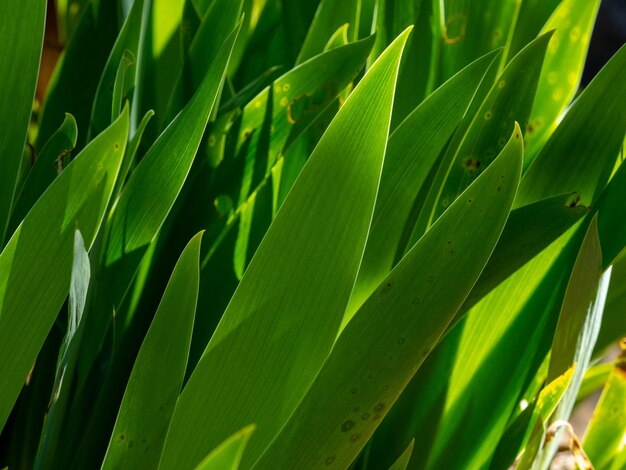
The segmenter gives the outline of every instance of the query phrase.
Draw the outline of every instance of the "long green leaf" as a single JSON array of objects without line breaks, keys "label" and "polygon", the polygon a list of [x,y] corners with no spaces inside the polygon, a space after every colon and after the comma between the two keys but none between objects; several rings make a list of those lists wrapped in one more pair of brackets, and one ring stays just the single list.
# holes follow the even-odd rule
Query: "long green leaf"
[{"label": "long green leaf", "polygon": [[[621,256],[615,263],[612,268],[612,281],[609,287],[602,324],[596,346],[596,353],[600,354],[613,344],[617,343],[621,338],[626,336],[626,319],[623,314],[626,310],[626,257]],[[604,245],[602,245],[603,251],[604,254]]]},{"label": "long green leaf", "polygon": [[78,334],[86,301],[91,274],[89,257],[80,231],[76,229],[74,239],[74,250],[69,298],[69,314],[66,333],[61,344],[58,357],[54,384],[37,453],[36,466],[40,468],[48,463],[45,459],[50,457],[50,453],[54,453],[59,439],[58,427],[62,421],[67,403],[67,397],[71,388],[71,380],[64,380],[66,371],[70,362],[75,359],[79,342],[75,340]]},{"label": "long green leaf", "polygon": [[[552,418],[552,422],[569,420],[584,374],[588,367],[599,330],[610,277],[610,270],[602,275],[602,257],[598,235],[597,217],[593,217],[588,227],[572,271],[565,294],[553,340],[547,379],[551,381],[563,373],[574,364],[577,364],[573,377],[562,398]],[[558,439],[553,439],[538,456],[539,468],[547,469],[558,448]]]},{"label": "long green leaf", "polygon": [[561,2],[543,28],[543,32],[555,30],[549,44],[526,134],[526,153],[525,166],[529,165],[532,160],[557,126],[558,119],[574,97],[579,85],[584,66],[592,30],[600,0],[565,0]]},{"label": "long green leaf", "polygon": [[490,88],[486,97],[478,95],[449,145],[436,175],[431,189],[426,198],[416,226],[411,237],[413,244],[455,198],[466,188],[495,157],[507,142],[509,130],[514,122],[525,123],[530,113],[544,55],[551,35],[547,34],[536,39],[522,50],[508,65],[494,83],[489,83]]},{"label": "long green leaf", "polygon": [[61,124],[66,113],[70,113],[74,116],[79,130],[77,148],[82,149],[87,141],[87,130],[89,129],[92,104],[105,64],[118,33],[118,8],[120,1],[103,1],[99,2],[86,2],[77,20],[77,25],[56,66],[47,89],[39,124],[36,146],[39,150]]},{"label": "long green leaf", "polygon": [[155,315],[137,356],[120,408],[102,468],[157,468],[162,448],[175,404],[181,389],[185,372],[193,327],[199,283],[199,264],[201,232],[191,240],[181,255],[175,267]]},{"label": "long green leaf", "polygon": [[245,449],[250,438],[257,426],[251,425],[236,433],[221,444],[196,466],[196,470],[238,470]]},{"label": "long green leaf", "polygon": [[[134,0],[133,6],[124,23],[110,53],[96,90],[91,115],[89,131],[89,135],[94,135],[99,133],[111,122],[114,105],[120,99],[115,96],[115,85],[121,88],[117,93],[123,97],[127,95],[134,85],[139,53],[139,44],[144,6],[144,0]],[[123,86],[116,82],[119,69],[123,71]],[[113,119],[118,115],[114,112]]]},{"label": "long green leaf", "polygon": [[54,180],[66,164],[70,153],[76,146],[78,132],[75,119],[67,113],[65,119],[60,127],[50,138],[42,148],[24,182],[21,191],[16,199],[11,219],[10,232],[14,231],[37,200]]},{"label": "long green leaf", "polygon": [[521,132],[518,125],[499,157],[458,199],[408,253],[364,304],[340,335],[329,357],[304,398],[287,423],[257,463],[254,469],[287,468],[345,468],[355,458],[425,358],[436,344],[471,288],[491,253],[502,230],[515,195],[521,172],[523,150]]},{"label": "long green leaf", "polygon": [[5,1],[0,4],[0,39],[3,49],[0,59],[0,80],[3,92],[3,102],[0,108],[0,128],[2,132],[0,139],[0,247],[4,247],[4,242],[17,187],[18,178],[23,158],[23,150],[25,146],[35,91],[43,42],[44,26],[46,11],[46,2],[42,0],[25,0],[19,2]]},{"label": "long green leaf", "polygon": [[324,51],[326,45],[329,39],[338,28],[347,23],[349,27],[348,33],[352,41],[357,40],[359,28],[358,18],[360,0],[322,0],[319,5],[312,23],[297,59],[297,64],[302,63],[316,55]]},{"label": "long green leaf", "polygon": [[167,114],[160,118],[161,124],[168,124],[192,96],[194,92],[199,86],[202,80],[222,46],[223,40],[235,27],[241,15],[242,0],[214,0],[208,9],[190,46],[186,60],[177,77],[168,106]]},{"label": "long green leaf", "polygon": [[[355,279],[372,214],[385,151],[398,64],[408,33],[408,29],[390,47],[363,79],[346,102],[312,154],[253,258],[218,327],[183,392],[176,408],[163,455],[162,465],[186,468],[195,465],[207,451],[247,423],[253,422],[259,425],[244,459],[252,462],[286,421],[301,395],[305,392],[331,348]],[[207,404],[205,396],[212,396]]]},{"label": "long green leaf", "polygon": [[[524,446],[525,450],[516,468],[518,470],[526,470],[531,468],[537,455],[541,449],[545,437],[548,421],[552,415],[567,389],[571,383],[576,366],[575,365],[553,380],[543,388],[539,394],[535,408],[533,410],[532,417],[534,420],[534,425],[529,430],[530,434],[526,436],[528,440]],[[512,454],[510,461],[512,462],[516,456]]]},{"label": "long green leaf", "polygon": [[45,192],[28,214],[11,238],[0,257],[0,359],[0,375],[3,379],[3,385],[0,389],[0,428],[4,424],[31,367],[67,295],[70,285],[74,232],[75,228],[80,228],[87,248],[91,247],[109,201],[125,149],[129,123],[128,108],[117,121],[90,143]]},{"label": "long green leaf", "polygon": [[[626,66],[626,46],[623,46],[602,69],[574,103],[528,170],[524,176],[516,202],[516,206],[524,205],[559,194],[570,192],[578,193],[582,204],[590,206],[602,191],[614,167],[615,158],[622,144],[626,130],[626,115],[623,111],[622,103],[626,102],[626,83],[621,79]],[[597,109],[602,109],[602,113],[596,113]],[[589,120],[594,115],[593,123]]]},{"label": "long green leaf", "polygon": [[388,470],[406,470],[409,464],[414,445],[414,440],[412,440],[407,447],[403,453],[398,458]]},{"label": "long green leaf", "polygon": [[350,307],[345,321],[349,320],[350,314],[354,313],[390,271],[393,266],[404,228],[417,195],[429,172],[462,117],[489,65],[494,59],[494,55],[490,54],[476,61],[453,77],[429,97],[406,118],[390,136],[372,223],[356,284],[350,302]]},{"label": "long green leaf", "polygon": [[208,72],[196,94],[154,144],[131,175],[119,198],[106,228],[102,262],[96,279],[97,283],[91,303],[92,313],[87,319],[86,325],[88,341],[81,357],[80,367],[85,376],[96,354],[99,350],[114,307],[120,304],[150,243],[154,238],[174,203],[189,172],[210,114],[217,101],[217,97],[238,31],[237,27],[229,36]]},{"label": "long green leaf", "polygon": [[624,404],[626,400],[626,376],[625,371],[626,363],[624,351],[617,359],[616,359],[593,416],[590,422],[583,441],[583,447],[597,470],[601,470],[620,467],[611,467],[612,458],[617,460],[619,452],[623,453],[623,439],[626,432],[626,408]]},{"label": "long green leaf", "polygon": [[543,250],[562,235],[587,213],[590,209],[577,203],[577,194],[568,194],[550,198],[513,210],[495,249],[485,269],[460,310],[459,315],[463,314],[505,279]]}]

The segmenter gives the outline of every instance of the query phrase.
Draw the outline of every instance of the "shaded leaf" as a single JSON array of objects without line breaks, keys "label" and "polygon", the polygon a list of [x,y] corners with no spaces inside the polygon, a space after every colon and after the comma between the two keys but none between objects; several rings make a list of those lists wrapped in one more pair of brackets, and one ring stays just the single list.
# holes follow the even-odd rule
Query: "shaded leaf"
[{"label": "shaded leaf", "polygon": [[0,56],[0,81],[3,91],[3,102],[0,108],[0,126],[2,133],[0,140],[0,153],[2,157],[0,169],[0,246],[3,248],[16,191],[24,147],[27,141],[27,134],[36,86],[43,41],[44,25],[46,13],[46,2],[42,0],[26,0],[18,2],[5,1],[0,4],[0,18],[4,19],[0,26],[0,42],[3,46],[3,52]]},{"label": "shaded leaf", "polygon": [[0,374],[3,378],[3,386],[0,390],[0,428],[4,424],[25,379],[64,301],[70,286],[74,231],[79,228],[84,238],[86,248],[91,247],[108,203],[118,173],[128,134],[129,117],[127,108],[117,121],[88,145],[46,191],[33,207],[13,235],[0,255],[0,358],[12,357],[12,361],[0,360]]},{"label": "shaded leaf", "polygon": [[184,378],[194,321],[199,284],[199,257],[202,232],[191,240],[181,255],[175,267],[150,327],[142,343],[126,388],[102,468],[137,468],[142,465],[148,468],[157,468],[170,421]]}]

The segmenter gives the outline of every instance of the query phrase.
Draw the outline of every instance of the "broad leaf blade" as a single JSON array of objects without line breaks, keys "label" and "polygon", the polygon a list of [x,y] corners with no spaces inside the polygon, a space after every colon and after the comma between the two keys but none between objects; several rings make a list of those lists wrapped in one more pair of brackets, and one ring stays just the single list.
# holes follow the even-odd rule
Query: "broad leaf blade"
[{"label": "broad leaf blade", "polygon": [[495,59],[492,53],[480,59],[457,74],[431,95],[406,118],[390,136],[371,228],[355,288],[351,298],[348,314],[344,322],[355,312],[390,271],[393,266],[403,231],[416,197],[442,150],[462,117],[489,65]]},{"label": "broad leaf blade", "polygon": [[0,357],[14,359],[0,361],[0,374],[3,378],[3,386],[0,390],[0,427],[3,425],[27,375],[67,295],[70,285],[74,230],[78,226],[84,238],[86,247],[91,247],[108,203],[118,173],[128,134],[129,117],[127,108],[117,121],[87,146],[55,181],[41,197],[15,232],[0,256]]},{"label": "broad leaf blade", "polygon": [[13,210],[10,229],[14,231],[30,209],[62,170],[68,159],[68,155],[76,146],[78,132],[75,121],[72,115],[66,114],[65,120],[56,132],[51,136],[42,149],[28,175],[16,200]]},{"label": "broad leaf blade", "polygon": [[[113,113],[113,120],[116,116],[114,103],[122,101],[115,97],[116,85],[119,89],[118,95],[125,96],[134,85],[139,53],[139,45],[144,5],[144,0],[134,0],[133,6],[124,23],[110,53],[97,87],[93,104],[90,121],[89,134],[94,135],[99,133],[111,122]],[[123,70],[123,84],[121,88],[116,79],[119,69]]]},{"label": "broad leaf blade", "polygon": [[[626,100],[626,83],[623,79],[623,72],[626,68],[626,46],[623,46],[610,60],[587,87],[565,115],[563,119],[524,176],[516,203],[516,207],[570,191],[578,193],[582,204],[589,206],[594,202],[602,190],[614,167],[615,159],[622,144],[626,130],[626,115],[623,111],[623,104]],[[596,113],[597,109],[602,109],[602,113]],[[593,115],[593,124],[589,121]]]},{"label": "broad leaf blade", "polygon": [[522,140],[520,128],[516,126],[513,135],[499,157],[458,199],[396,266],[341,333],[329,357],[291,418],[256,464],[254,469],[290,468],[347,467],[367,441],[425,358],[436,344],[471,288],[492,251],[505,223],[518,185],[522,163]]},{"label": "broad leaf blade", "polygon": [[238,33],[237,27],[229,36],[193,98],[153,145],[132,173],[115,206],[111,217],[107,224],[101,265],[96,280],[96,287],[91,304],[93,311],[86,321],[87,335],[90,339],[84,349],[80,364],[84,377],[102,343],[114,306],[119,306],[136,272],[142,258],[170,211],[181,189],[190,169],[212,110],[215,105],[231,52]]},{"label": "broad leaf blade", "polygon": [[[259,426],[244,458],[253,461],[283,424],[317,372],[332,345],[354,282],[370,222],[385,151],[398,64],[409,31],[405,31],[370,70],[346,102],[312,154],[253,258],[218,327],[183,392],[177,405],[163,455],[162,466],[188,467],[196,464],[209,450],[235,431],[251,421]],[[207,404],[205,396],[212,396]]]},{"label": "broad leaf blade", "polygon": [[0,43],[4,49],[0,57],[0,80],[3,92],[3,101],[0,107],[0,128],[2,132],[0,139],[0,154],[2,159],[0,165],[0,247],[3,247],[17,185],[35,92],[43,41],[46,4],[45,0],[26,0],[18,2],[6,0],[0,4],[0,18],[4,18],[0,24]]},{"label": "broad leaf blade", "polygon": [[189,242],[175,267],[150,327],[145,337],[135,362],[120,408],[102,468],[157,468],[162,448],[174,407],[183,383],[194,321],[199,284],[199,261],[201,232]]},{"label": "broad leaf blade", "polygon": [[574,97],[579,85],[584,66],[592,30],[600,0],[563,0],[547,22],[542,31],[547,32],[554,29],[555,33],[550,40],[527,130],[525,167],[529,165],[556,127],[560,116]]}]

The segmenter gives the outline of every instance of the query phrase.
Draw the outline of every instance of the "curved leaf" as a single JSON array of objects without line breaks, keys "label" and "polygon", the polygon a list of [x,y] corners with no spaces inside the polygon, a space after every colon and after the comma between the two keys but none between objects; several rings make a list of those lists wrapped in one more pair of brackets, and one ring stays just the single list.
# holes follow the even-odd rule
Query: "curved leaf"
[{"label": "curved leaf", "polygon": [[102,465],[102,469],[121,468],[157,468],[163,444],[178,395],[181,389],[185,372],[194,321],[199,284],[199,261],[202,232],[190,241],[177,262],[150,327],[139,351],[120,407],[105,459]]},{"label": "curved leaf", "polygon": [[359,273],[351,299],[348,314],[344,321],[345,323],[391,270],[399,248],[400,240],[415,199],[437,158],[461,119],[488,67],[494,59],[493,53],[478,60],[460,72],[439,88],[411,113],[390,136],[372,223]]},{"label": "curved leaf", "polygon": [[529,165],[533,158],[545,143],[558,124],[558,119],[574,97],[577,91],[585,62],[588,47],[600,0],[564,0],[559,5],[545,25],[541,32],[556,31],[550,40],[526,133],[525,168]]},{"label": "curved leaf", "polygon": [[236,433],[221,444],[214,450],[201,462],[196,466],[196,470],[238,470],[242,457],[244,451],[250,438],[256,427],[255,425],[251,425]]},{"label": "curved leaf", "polygon": [[34,164],[23,183],[21,191],[16,199],[12,215],[10,230],[14,231],[37,200],[54,180],[61,171],[67,162],[69,154],[76,146],[78,132],[75,120],[71,114],[66,114],[63,124],[59,128],[46,143],[37,157]]},{"label": "curved leaf", "polygon": [[36,87],[43,41],[44,27],[46,12],[46,2],[42,0],[26,0],[18,2],[6,0],[0,4],[0,18],[4,18],[0,25],[0,43],[4,49],[0,57],[0,80],[3,92],[3,102],[0,108],[0,128],[2,132],[0,139],[0,153],[1,157],[0,168],[0,247],[3,247],[15,194],[22,161],[23,150],[26,143],[29,124]]},{"label": "curved leaf", "polygon": [[35,204],[11,238],[0,256],[0,359],[0,374],[4,383],[0,390],[0,428],[4,424],[31,367],[67,295],[70,285],[74,232],[75,228],[80,228],[87,248],[91,247],[101,222],[115,183],[126,144],[129,122],[129,115],[127,107],[120,117],[105,131],[93,140],[60,175]]},{"label": "curved leaf", "polygon": [[253,421],[259,426],[243,460],[253,461],[286,420],[317,372],[332,346],[355,279],[370,222],[387,141],[393,95],[399,61],[408,33],[408,29],[386,51],[354,90],[316,147],[260,245],[202,357],[184,389],[176,408],[163,455],[162,466],[187,468],[196,464],[206,452],[242,426]]},{"label": "curved leaf", "polygon": [[513,135],[498,158],[450,207],[398,264],[364,304],[340,335],[330,355],[295,412],[256,464],[254,469],[293,468],[346,468],[362,448],[428,354],[435,346],[475,281],[490,255],[501,232],[511,207],[520,177],[523,153],[521,131],[516,124]]},{"label": "curved leaf", "polygon": [[191,167],[211,112],[217,101],[217,97],[238,31],[237,27],[229,36],[193,98],[160,136],[132,173],[115,206],[106,227],[102,259],[93,296],[90,303],[91,314],[86,319],[87,336],[90,342],[84,345],[79,364],[84,377],[102,343],[113,308],[119,305],[128,289],[143,256],[166,218],[180,191]]}]

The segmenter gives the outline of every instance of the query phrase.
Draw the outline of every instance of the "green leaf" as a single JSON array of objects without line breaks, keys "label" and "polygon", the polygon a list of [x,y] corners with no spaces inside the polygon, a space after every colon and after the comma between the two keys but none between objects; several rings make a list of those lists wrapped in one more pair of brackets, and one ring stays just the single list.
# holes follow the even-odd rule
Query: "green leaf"
[{"label": "green leaf", "polygon": [[398,64],[408,33],[408,29],[390,47],[354,90],[316,147],[260,245],[201,359],[184,389],[176,408],[163,455],[162,466],[188,467],[197,463],[207,451],[247,423],[254,422],[259,426],[243,460],[252,462],[282,426],[311,382],[332,346],[356,276],[373,210],[386,144]]},{"label": "green leaf", "polygon": [[626,207],[623,203],[623,195],[626,190],[626,165],[621,164],[620,166],[594,205],[598,212],[598,227],[603,256],[603,267],[606,268],[613,263],[626,246],[626,224],[621,223],[626,216]]},{"label": "green leaf", "polygon": [[[533,463],[543,444],[546,432],[546,428],[549,420],[572,381],[576,367],[575,364],[544,387],[539,394],[536,405],[533,410],[532,417],[535,424],[528,430],[530,434],[525,437],[528,441],[524,446],[525,450],[516,468],[519,470],[531,468]],[[516,457],[513,454],[511,461]]]},{"label": "green leaf", "polygon": [[589,212],[588,208],[577,203],[578,194],[568,194],[550,198],[513,210],[505,226],[504,230],[488,263],[464,304],[460,310],[458,316],[464,314],[474,305],[505,279],[546,248]]},{"label": "green leaf", "polygon": [[[89,128],[89,135],[99,134],[117,115],[115,108],[119,111],[121,102],[118,96],[127,96],[134,85],[139,52],[139,42],[141,30],[144,5],[144,0],[134,0],[133,5],[122,27],[110,53],[97,87],[94,99]],[[119,69],[123,71],[123,86],[119,84],[117,78]],[[117,97],[115,87],[118,86]]]},{"label": "green leaf", "polygon": [[[623,439],[626,432],[626,392],[626,376],[625,372],[626,362],[623,350],[621,355],[616,359],[595,411],[587,429],[583,442],[583,447],[597,470],[613,468],[617,470],[619,466],[611,467],[611,462],[614,458],[617,463],[619,454],[623,454]],[[623,455],[621,457],[623,463]]]},{"label": "green leaf", "polygon": [[234,29],[241,15],[242,0],[215,0],[211,4],[203,18],[199,28],[191,43],[185,62],[176,79],[168,105],[168,111],[160,118],[161,124],[168,124],[191,97],[202,81],[213,61],[220,51],[225,37]]},{"label": "green leaf", "polygon": [[149,110],[143,117],[138,126],[133,137],[129,140],[128,147],[125,153],[120,171],[120,174],[114,191],[114,195],[117,196],[126,182],[131,169],[136,162],[135,161],[137,155],[137,151],[141,142],[145,130],[149,122],[154,115],[153,111]]},{"label": "green leaf", "polygon": [[352,41],[357,40],[359,31],[358,16],[359,10],[358,5],[361,0],[322,0],[319,5],[312,23],[310,27],[297,59],[296,64],[301,64],[314,56],[323,52],[330,37],[343,25],[349,23],[349,36]]},{"label": "green leaf", "polygon": [[[605,384],[612,369],[612,363],[601,363],[591,367],[586,371],[580,386],[576,400],[579,403],[587,398],[597,391],[599,391]],[[612,276],[612,286],[615,280],[613,275]]]},{"label": "green leaf", "polygon": [[249,425],[229,438],[221,444],[196,466],[196,470],[238,470],[245,449],[250,438],[256,427],[255,425]]},{"label": "green leaf", "polygon": [[[553,339],[548,372],[548,380],[552,380],[564,372],[575,363],[577,366],[570,384],[567,388],[553,416],[552,421],[568,421],[575,404],[577,395],[585,373],[589,365],[599,331],[611,273],[610,269],[602,274],[602,256],[598,232],[597,216],[594,216],[589,224],[573,268],[566,290]],[[540,455],[541,468],[548,468],[559,447],[559,439],[552,439]]]},{"label": "green leaf", "polygon": [[[110,52],[118,33],[118,1],[89,2],[85,3],[77,19],[78,23],[69,43],[65,47],[49,83],[39,123],[36,146],[39,150],[61,124],[65,114],[69,113],[73,115],[81,132],[78,134],[77,149],[82,149],[87,141],[87,131],[90,127],[91,110],[97,87]],[[107,110],[107,117],[110,117],[110,106]],[[119,62],[114,65],[116,70]]]},{"label": "green leaf", "polygon": [[132,281],[141,260],[176,200],[190,169],[212,110],[216,105],[217,97],[238,31],[237,27],[229,36],[208,72],[202,84],[192,99],[159,137],[132,173],[119,198],[107,223],[101,264],[96,279],[96,286],[90,304],[91,313],[86,321],[88,343],[84,345],[80,365],[84,377],[101,345],[114,307],[119,306]]},{"label": "green leaf", "polygon": [[[234,190],[230,187],[226,190],[236,200],[238,205],[243,203],[252,191],[268,173],[275,163],[278,156],[283,149],[289,137],[294,137],[294,133],[302,132],[350,82],[362,67],[373,44],[373,36],[349,45],[333,49],[310,59],[286,73],[258,95],[244,108],[240,126],[241,131],[237,139],[235,158],[244,168],[236,171],[244,171]],[[233,172],[232,168],[226,167],[225,172]],[[264,141],[270,136],[269,142]]]},{"label": "green leaf", "polygon": [[414,445],[414,439],[409,444],[405,450],[389,469],[390,470],[404,470],[408,467],[409,463],[412,453]]},{"label": "green leaf", "polygon": [[59,437],[58,430],[67,406],[67,397],[71,388],[71,378],[65,382],[65,374],[70,361],[74,361],[78,350],[77,345],[81,342],[75,340],[78,336],[84,309],[86,302],[91,273],[91,268],[88,254],[80,231],[76,229],[74,237],[74,250],[69,297],[69,314],[66,333],[61,344],[58,356],[54,384],[45,419],[37,454],[36,465],[39,468],[47,463],[45,459],[56,450]]},{"label": "green leaf", "polygon": [[172,414],[181,389],[187,363],[199,287],[199,261],[202,232],[190,241],[177,262],[150,327],[139,351],[120,407],[105,459],[102,465],[102,469],[121,468],[157,468]]},{"label": "green leaf", "polygon": [[436,38],[438,50],[440,54],[439,62],[440,76],[444,80],[451,76],[471,61],[492,50],[501,47],[506,47],[501,63],[508,61],[507,56],[513,28],[522,2],[515,0],[484,0],[480,2],[468,2],[464,0],[444,0],[433,4],[437,6],[433,13],[433,22],[438,22],[438,32],[441,36]]},{"label": "green leaf", "polygon": [[31,367],[62,305],[70,287],[74,232],[75,228],[80,228],[87,248],[91,247],[108,203],[118,173],[128,134],[129,117],[127,108],[113,125],[93,140],[53,183],[36,203],[13,235],[0,255],[0,357],[13,359],[0,361],[0,375],[3,379],[3,386],[0,390],[0,428],[4,424]]},{"label": "green leaf", "polygon": [[[164,116],[167,111],[168,101],[180,68],[183,64],[185,51],[182,42],[181,30],[185,0],[151,0],[150,4],[146,27],[145,39],[142,46],[142,60],[140,64],[141,69],[139,73],[140,77],[150,77],[141,81],[139,91],[139,112],[144,113],[150,109],[154,110],[157,116]],[[147,130],[146,137],[151,144],[158,136],[156,126],[152,126]]]},{"label": "green leaf", "polygon": [[13,210],[10,227],[10,234],[14,231],[30,209],[67,164],[69,154],[76,146],[78,132],[75,120],[71,114],[66,114],[63,124],[48,140],[37,157],[33,166],[27,176],[17,197]]},{"label": "green leaf", "polygon": [[435,177],[432,187],[425,200],[423,208],[411,238],[411,243],[415,242],[432,223],[459,194],[465,188],[487,167],[507,142],[508,133],[514,122],[525,123],[530,113],[543,59],[551,34],[547,34],[539,37],[527,46],[512,60],[504,71],[491,86],[486,98],[478,94],[478,100],[473,102],[468,113],[450,143]]},{"label": "green leaf", "polygon": [[37,80],[43,42],[44,27],[46,12],[46,2],[42,0],[25,0],[19,2],[5,1],[0,4],[0,16],[3,20],[0,26],[0,42],[4,51],[0,55],[0,80],[3,92],[3,102],[0,112],[0,126],[2,133],[0,140],[0,154],[2,158],[0,165],[0,247],[3,247],[16,191],[24,147],[27,140],[27,135]]},{"label": "green leaf", "polygon": [[541,32],[555,31],[549,44],[526,134],[525,164],[526,168],[557,126],[559,118],[576,94],[584,66],[590,39],[600,0],[563,0],[545,25]]},{"label": "green leaf", "polygon": [[361,308],[340,335],[323,367],[288,422],[256,464],[254,469],[318,467],[329,465],[339,468],[346,468],[362,448],[425,358],[435,346],[483,268],[501,232],[509,212],[521,174],[523,148],[520,128],[516,126],[512,136],[499,157],[450,207],[415,246],[403,258]]},{"label": "green leaf", "polygon": [[[574,383],[579,383],[587,368],[601,321],[604,301],[602,294],[606,295],[608,284],[608,278],[598,287],[602,274],[602,258],[600,244],[598,237],[597,217],[594,217],[589,225],[570,278],[561,310],[554,337],[548,373],[548,380],[552,380],[566,371],[572,364],[577,363],[579,372],[574,374]],[[602,304],[598,309],[597,304]]]},{"label": "green leaf", "polygon": [[75,230],[74,253],[69,296],[69,317],[67,326],[67,330],[60,349],[55,384],[55,389],[53,390],[52,403],[58,398],[59,390],[62,385],[63,377],[67,363],[68,351],[73,339],[76,334],[82,319],[83,312],[86,302],[89,283],[91,275],[89,257],[84,245],[84,242],[79,230]]},{"label": "green leaf", "polygon": [[[566,233],[486,296],[468,312],[462,322],[450,331],[438,349],[446,351],[433,368],[447,380],[447,384],[432,401],[440,406],[440,421],[435,429],[437,433],[426,468],[463,468],[467,465],[487,465],[505,430],[510,417],[515,411],[528,382],[527,375],[533,374],[543,358],[538,351],[547,332],[553,331],[552,318],[556,319],[573,261],[569,252],[560,258],[563,248],[571,237],[571,233]],[[446,452],[450,445],[455,445],[456,453]],[[515,374],[510,373],[511,364],[515,364]]]},{"label": "green leaf", "polygon": [[494,59],[494,55],[490,54],[478,60],[457,74],[431,95],[406,118],[390,136],[372,223],[359,273],[344,323],[346,323],[361,305],[386,276],[393,266],[403,232],[416,198],[437,158],[461,119],[489,65]]},{"label": "green leaf", "polygon": [[[626,323],[624,315],[626,303],[626,257],[622,256],[614,263],[612,271],[612,281],[609,287],[602,323],[596,346],[596,353],[599,354],[603,352],[610,346],[618,342],[621,338],[626,336]],[[602,245],[603,251],[604,254],[604,245]],[[598,221],[600,225],[601,217]]]},{"label": "green leaf", "polygon": [[[621,104],[626,102],[626,83],[621,79],[626,66],[626,46],[623,46],[600,71],[572,106],[532,164],[524,176],[516,202],[516,207],[567,192],[577,192],[580,196],[580,203],[589,206],[594,202],[604,187],[614,167],[615,159],[622,144],[626,130],[626,115]],[[597,109],[602,109],[602,113],[597,113]],[[589,122],[592,115],[594,122]]]}]

